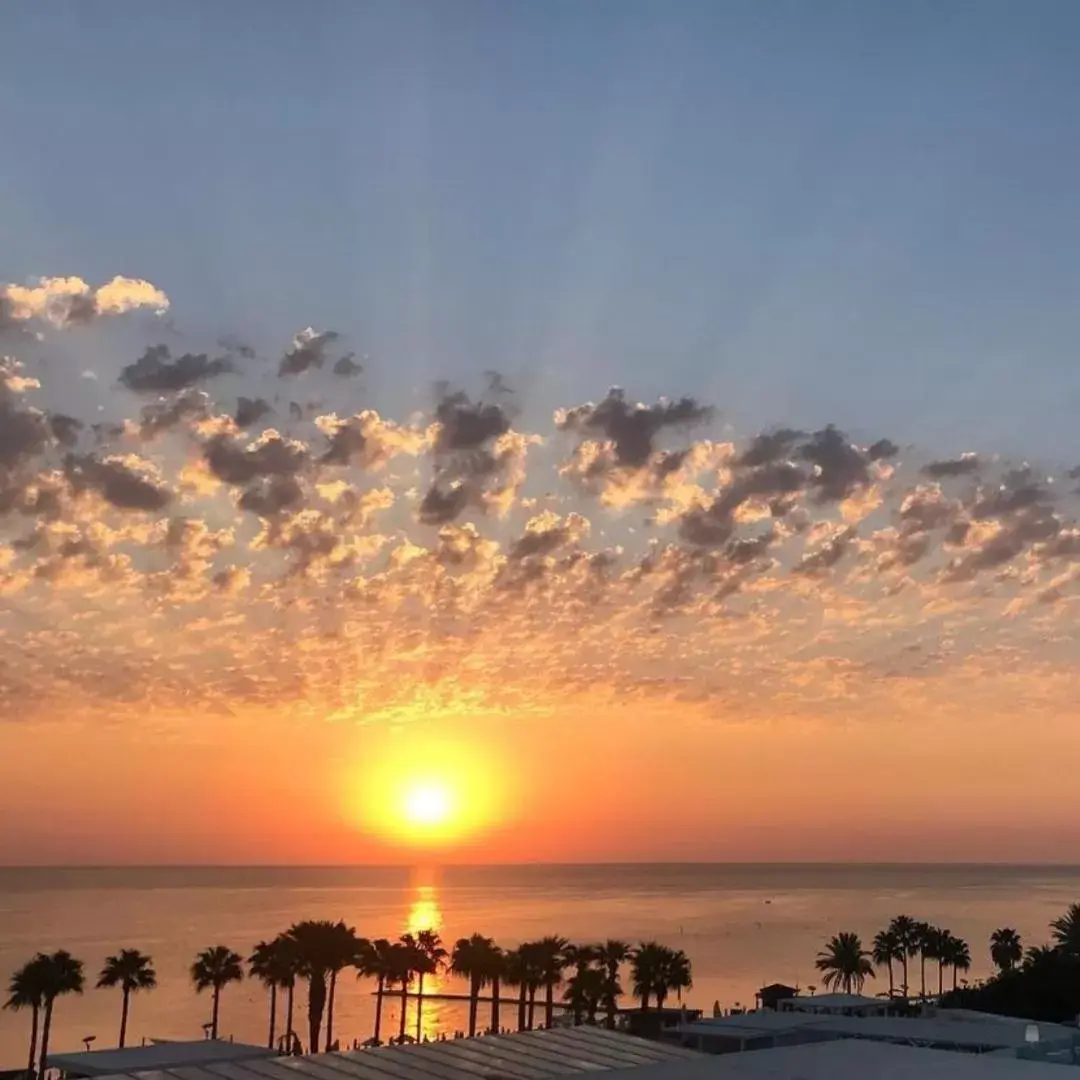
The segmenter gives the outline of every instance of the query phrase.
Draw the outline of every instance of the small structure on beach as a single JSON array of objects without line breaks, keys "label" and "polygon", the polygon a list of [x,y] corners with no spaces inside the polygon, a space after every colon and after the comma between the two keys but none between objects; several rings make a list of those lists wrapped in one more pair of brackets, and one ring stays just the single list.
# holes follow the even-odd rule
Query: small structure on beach
[{"label": "small structure on beach", "polygon": [[776,1010],[781,1002],[798,996],[798,989],[784,984],[774,983],[763,987],[757,991],[755,997],[759,1008]]},{"label": "small structure on beach", "polygon": [[794,995],[778,1002],[778,1011],[792,1011],[817,1015],[854,1017],[887,1016],[895,1012],[895,1004],[886,999],[875,998],[857,994],[831,993],[805,997]]}]

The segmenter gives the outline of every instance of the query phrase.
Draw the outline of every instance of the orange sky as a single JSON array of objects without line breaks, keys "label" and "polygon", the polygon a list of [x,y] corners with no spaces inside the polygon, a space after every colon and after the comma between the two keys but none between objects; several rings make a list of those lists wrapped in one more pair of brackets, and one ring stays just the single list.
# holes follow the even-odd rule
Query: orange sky
[{"label": "orange sky", "polygon": [[[18,354],[0,363],[0,863],[306,863],[547,860],[1080,860],[1080,802],[1069,766],[1080,747],[1075,600],[1080,542],[1073,495],[1035,468],[972,455],[940,460],[881,441],[856,443],[834,428],[738,439],[694,398],[640,404],[621,394],[533,416],[495,381],[485,401],[440,388],[433,407],[395,421],[377,413],[348,381],[332,384],[336,413],[320,403],[336,337],[305,330],[286,348],[278,370],[240,349],[211,360],[152,351],[121,369],[104,421],[67,415],[54,406],[39,345],[107,332],[101,325],[141,307],[164,311],[169,298],[149,283],[119,278],[97,291],[70,277],[6,293]],[[458,808],[438,829],[405,828],[400,801],[409,784],[443,784]],[[262,400],[277,384],[304,404]]]}]

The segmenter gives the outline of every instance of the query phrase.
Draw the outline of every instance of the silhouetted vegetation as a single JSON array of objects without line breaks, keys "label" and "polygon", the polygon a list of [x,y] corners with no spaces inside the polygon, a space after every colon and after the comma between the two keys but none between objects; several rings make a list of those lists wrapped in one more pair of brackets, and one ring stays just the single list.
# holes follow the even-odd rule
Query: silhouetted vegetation
[{"label": "silhouetted vegetation", "polygon": [[[644,1010],[663,1007],[670,994],[679,996],[692,986],[690,961],[684,952],[649,941],[636,946],[613,938],[598,944],[573,944],[563,937],[550,936],[505,950],[479,932],[458,940],[449,952],[433,929],[404,934],[397,941],[364,939],[342,921],[305,920],[272,939],[256,943],[247,961],[247,976],[262,983],[268,994],[267,1046],[289,1054],[303,1051],[293,1026],[295,986],[300,978],[308,983],[308,1050],[334,1049],[334,1006],[338,975],[348,968],[355,969],[357,978],[375,980],[374,1032],[364,1045],[381,1045],[385,994],[400,993],[398,1030],[391,1042],[419,1041],[423,1036],[424,980],[445,970],[468,982],[468,1034],[480,1031],[479,1003],[485,989],[491,994],[490,1032],[501,1031],[502,988],[515,988],[517,1028],[527,1030],[535,1026],[538,995],[543,991],[543,1022],[550,1027],[557,1007],[568,1008],[576,1024],[604,1022],[614,1028],[623,992],[621,977],[624,965],[630,965],[632,994]],[[30,1012],[29,1075],[43,1071],[54,1002],[63,994],[83,992],[82,962],[63,952],[36,955],[11,976],[4,1008]],[[244,960],[238,952],[223,944],[206,948],[196,955],[187,973],[197,993],[211,992],[211,1019],[205,1026],[208,1037],[219,1037],[222,992],[245,978]],[[119,1046],[126,1042],[131,993],[153,989],[158,983],[151,957],[132,948],[105,959],[96,986],[122,990]],[[406,1032],[409,999],[416,1001],[415,1035]],[[283,1031],[279,1034],[279,995],[285,995]]]}]

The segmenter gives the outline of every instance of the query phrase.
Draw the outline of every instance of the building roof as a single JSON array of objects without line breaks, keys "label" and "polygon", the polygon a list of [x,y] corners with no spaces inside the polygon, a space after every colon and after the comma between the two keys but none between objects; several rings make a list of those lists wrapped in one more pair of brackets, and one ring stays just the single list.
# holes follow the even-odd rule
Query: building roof
[{"label": "building roof", "polygon": [[619,1080],[1057,1080],[1064,1075],[1060,1065],[1018,1060],[1014,1058],[968,1054],[853,1040],[841,1040],[735,1054],[725,1054],[687,1062],[675,1062],[625,1073]]},{"label": "building roof", "polygon": [[700,1058],[696,1052],[596,1027],[585,1027],[527,1032],[305,1056],[261,1058],[247,1061],[219,1062],[174,1070],[170,1067],[120,1073],[108,1080],[245,1080],[543,1080],[580,1073],[653,1066]]},{"label": "building roof", "polygon": [[766,1009],[719,1017],[709,1017],[680,1025],[678,1029],[681,1034],[698,1035],[731,1035],[738,1038],[750,1038],[756,1035],[773,1035],[802,1028],[827,1026],[837,1018],[829,1016],[802,1012]]},{"label": "building roof", "polygon": [[758,989],[758,995],[779,992],[786,992],[790,991],[793,995],[798,992],[798,988],[790,986],[786,984],[778,983],[773,983]]},{"label": "building roof", "polygon": [[275,1052],[263,1046],[217,1040],[202,1040],[194,1041],[160,1041],[141,1046],[68,1053],[49,1053],[48,1065],[74,1075],[89,1077],[224,1062],[232,1062],[271,1057]]},{"label": "building roof", "polygon": [[[983,1020],[966,1019],[958,1020],[942,1015],[923,1017],[828,1017],[820,1028],[840,1037],[899,1042],[912,1044],[949,1046],[969,1050],[1016,1049],[1026,1045],[1027,1024],[990,1016]],[[1044,1043],[1071,1043],[1078,1030],[1053,1024],[1038,1024],[1039,1042]]]},{"label": "building roof", "polygon": [[878,998],[857,994],[830,993],[810,996],[800,996],[784,1001],[785,1008],[804,1009],[809,1010],[822,1009],[867,1008],[872,1007],[879,1008],[890,1005],[888,998]]}]

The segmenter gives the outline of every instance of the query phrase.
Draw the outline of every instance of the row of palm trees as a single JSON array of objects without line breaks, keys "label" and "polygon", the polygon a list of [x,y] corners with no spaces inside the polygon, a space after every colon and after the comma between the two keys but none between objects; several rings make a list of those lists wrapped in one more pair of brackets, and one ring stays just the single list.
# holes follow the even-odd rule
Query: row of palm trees
[{"label": "row of palm trees", "polygon": [[[424,980],[444,970],[469,982],[468,1035],[476,1035],[481,992],[490,990],[491,1031],[499,1031],[503,987],[516,987],[517,1028],[532,1029],[541,992],[545,1025],[553,1024],[556,989],[563,987],[562,999],[575,1021],[595,1023],[601,1011],[613,1028],[623,990],[620,979],[623,964],[630,966],[632,993],[643,1009],[662,1008],[670,995],[692,988],[691,965],[686,953],[649,941],[636,946],[616,939],[593,945],[577,945],[553,935],[506,950],[479,933],[458,940],[449,952],[433,929],[404,934],[396,941],[363,938],[342,921],[308,920],[297,923],[270,941],[259,941],[247,961],[247,975],[262,982],[269,992],[268,1045],[298,1052],[299,1042],[294,1030],[294,991],[299,981],[307,982],[308,1047],[313,1053],[334,1047],[334,1008],[339,975],[354,968],[357,978],[375,980],[376,1008],[372,1045],[380,1044],[384,996],[400,992],[398,1041],[406,1042],[406,1006],[410,995],[416,999],[416,1040],[421,1039]],[[28,1076],[44,1074],[55,1002],[64,995],[84,992],[84,963],[63,950],[50,954],[39,953],[11,976],[5,1008],[31,1011]],[[218,1037],[222,993],[227,986],[245,979],[245,958],[225,944],[200,950],[189,969],[194,990],[211,994],[210,1038]],[[136,950],[125,949],[107,959],[97,981],[98,988],[120,988],[122,999],[118,1046],[125,1046],[131,995],[158,985],[151,958]],[[277,1040],[279,995],[284,993],[284,1034]]]},{"label": "row of palm trees", "polygon": [[[926,961],[937,962],[938,998],[945,993],[944,976],[947,969],[952,969],[952,990],[956,991],[958,973],[970,971],[971,956],[968,944],[947,930],[905,915],[898,915],[874,937],[870,950],[865,950],[860,935],[844,931],[831,938],[817,958],[815,967],[824,973],[825,986],[848,993],[861,991],[866,979],[875,976],[875,965],[888,971],[890,998],[896,995],[895,965],[899,966],[901,978],[899,989],[903,998],[909,998],[909,961],[919,958],[920,998],[926,998]],[[995,930],[990,936],[990,956],[998,971],[1007,972],[1019,965],[1024,955],[1021,939],[1015,929],[1006,927]],[[1051,925],[1055,935],[1071,936],[1080,955],[1080,905],[1074,905],[1069,914]]]}]

